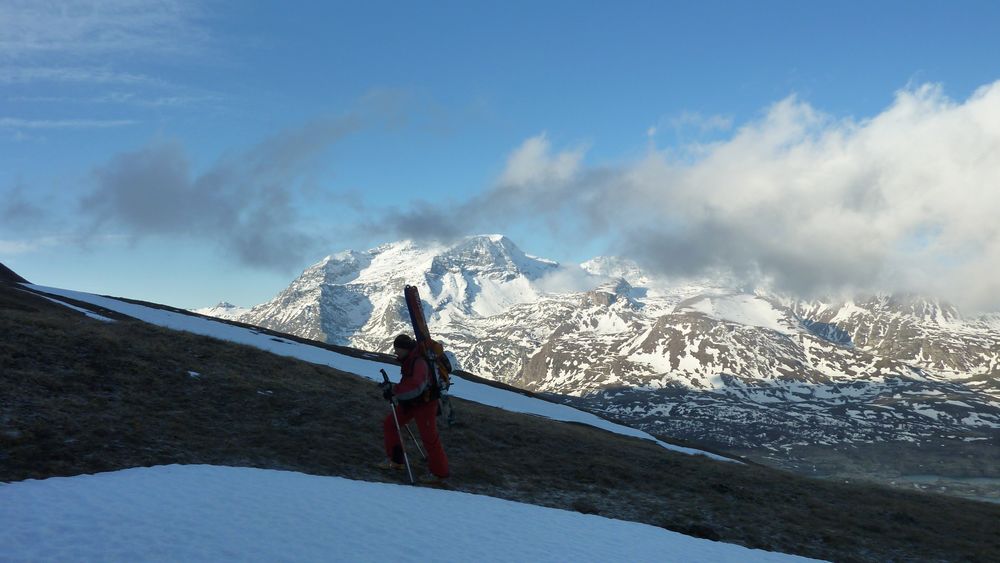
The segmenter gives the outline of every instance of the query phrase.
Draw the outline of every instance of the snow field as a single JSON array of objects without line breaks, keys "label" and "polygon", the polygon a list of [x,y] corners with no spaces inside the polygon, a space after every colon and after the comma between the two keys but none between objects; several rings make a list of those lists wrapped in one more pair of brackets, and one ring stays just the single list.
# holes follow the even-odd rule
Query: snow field
[{"label": "snow field", "polygon": [[26,481],[0,486],[0,560],[119,561],[554,561],[679,561],[688,562],[807,561],[802,558],[689,537],[651,526],[463,493],[272,470],[194,465],[173,465],[36,481]]}]

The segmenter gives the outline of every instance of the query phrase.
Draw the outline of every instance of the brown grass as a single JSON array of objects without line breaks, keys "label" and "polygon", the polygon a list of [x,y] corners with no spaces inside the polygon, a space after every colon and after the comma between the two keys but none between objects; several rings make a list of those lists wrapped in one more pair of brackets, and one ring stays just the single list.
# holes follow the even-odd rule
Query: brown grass
[{"label": "brown grass", "polygon": [[[0,284],[0,482],[171,463],[196,463],[273,468],[378,481],[393,480],[370,465],[381,458],[381,420],[387,411],[374,384],[354,375],[191,334],[170,331],[128,319],[109,325]],[[818,481],[759,466],[727,464],[668,452],[653,444],[578,425],[559,423],[454,399],[460,423],[441,431],[455,474],[450,482],[455,489],[655,525],[692,535],[760,548],[841,561],[961,560],[1000,561],[1000,506],[878,487]]]}]

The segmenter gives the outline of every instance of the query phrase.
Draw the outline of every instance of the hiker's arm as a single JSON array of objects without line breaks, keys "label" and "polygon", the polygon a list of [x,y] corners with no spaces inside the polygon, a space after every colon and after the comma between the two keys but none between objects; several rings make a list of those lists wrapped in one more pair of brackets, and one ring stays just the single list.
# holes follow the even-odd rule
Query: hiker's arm
[{"label": "hiker's arm", "polygon": [[405,401],[415,399],[420,396],[427,390],[429,383],[427,363],[421,359],[415,362],[412,376],[404,379],[393,387],[393,393],[398,400]]}]

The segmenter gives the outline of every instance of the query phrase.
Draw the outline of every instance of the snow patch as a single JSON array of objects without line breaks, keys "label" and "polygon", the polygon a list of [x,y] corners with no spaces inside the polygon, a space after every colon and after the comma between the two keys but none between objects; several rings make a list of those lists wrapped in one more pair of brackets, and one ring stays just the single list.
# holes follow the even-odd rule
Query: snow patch
[{"label": "snow patch", "polygon": [[75,311],[82,313],[88,317],[99,321],[111,323],[115,322],[115,320],[95,313],[86,309],[78,307],[56,299],[42,295],[34,294],[51,302],[58,304]]},{"label": "snow patch", "polygon": [[[252,468],[171,465],[65,478],[17,482],[0,488],[0,560],[161,561],[429,561],[807,561],[803,558],[689,537],[652,526],[463,493]],[[441,522],[453,522],[445,541],[427,541],[442,535]]]}]

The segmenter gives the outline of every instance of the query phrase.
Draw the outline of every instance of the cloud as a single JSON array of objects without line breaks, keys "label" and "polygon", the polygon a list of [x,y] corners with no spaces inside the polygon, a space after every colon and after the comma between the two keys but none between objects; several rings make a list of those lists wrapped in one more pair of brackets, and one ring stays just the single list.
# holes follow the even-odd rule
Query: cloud
[{"label": "cloud", "polygon": [[71,83],[106,84],[142,85],[161,86],[167,84],[163,81],[146,75],[116,71],[108,68],[92,67],[59,67],[37,66],[12,66],[0,68],[0,83],[7,84],[22,84],[36,82]]},{"label": "cloud", "polygon": [[699,112],[685,111],[677,115],[664,117],[655,124],[647,128],[646,135],[652,144],[657,137],[666,132],[672,133],[674,142],[681,145],[689,145],[683,148],[688,152],[700,152],[701,148],[700,142],[705,139],[712,139],[720,134],[730,131],[733,127],[733,119],[727,116],[719,115],[704,115]]},{"label": "cloud", "polygon": [[[13,231],[21,233],[37,226],[47,218],[47,214],[43,208],[30,200],[26,195],[27,191],[22,184],[18,184],[0,193],[0,223],[8,232]],[[7,248],[13,248],[9,245],[15,244],[9,240]]]},{"label": "cloud", "polygon": [[0,36],[0,58],[15,59],[55,55],[72,58],[111,54],[167,56],[195,54],[208,43],[207,35],[200,23],[204,15],[196,3],[182,0],[9,0],[0,4],[0,19],[3,23],[3,32]]},{"label": "cloud", "polygon": [[535,282],[535,287],[545,293],[564,293],[590,291],[606,280],[602,277],[593,275],[584,270],[578,264],[560,264],[560,267],[553,270]]},{"label": "cloud", "polygon": [[685,129],[693,129],[702,134],[730,130],[733,125],[733,121],[731,117],[716,115],[705,116],[698,112],[685,111],[678,115],[667,119],[666,122],[674,129],[678,131]]},{"label": "cloud", "polygon": [[24,254],[37,251],[41,246],[30,241],[10,240],[6,240],[0,239],[0,253],[7,255],[15,255]]},{"label": "cloud", "polygon": [[10,96],[5,99],[10,102],[37,103],[65,103],[88,104],[126,104],[143,107],[159,108],[164,107],[177,107],[224,100],[221,95],[181,95],[150,97],[143,97],[131,92],[112,92],[104,95],[87,97],[57,96]]},{"label": "cloud", "polygon": [[159,142],[135,151],[119,154],[93,172],[95,188],[80,201],[92,234],[109,229],[126,233],[132,237],[189,237],[212,241],[226,254],[242,264],[285,271],[298,266],[313,253],[319,252],[320,239],[299,230],[300,215],[297,199],[302,188],[300,180],[330,145],[359,129],[364,121],[357,114],[347,116],[316,119],[296,128],[281,132],[244,151],[225,156],[204,172],[195,174],[185,149],[177,142]]},{"label": "cloud", "polygon": [[547,184],[559,184],[568,181],[578,172],[584,152],[581,148],[552,155],[551,144],[544,133],[528,139],[509,156],[505,169],[500,179],[501,184],[513,188],[528,187]]},{"label": "cloud", "polygon": [[928,85],[898,92],[894,103],[879,115],[863,121],[835,119],[792,97],[775,104],[758,120],[741,128],[728,140],[713,147],[702,159],[690,164],[672,162],[657,152],[621,171],[615,187],[640,221],[627,223],[617,234],[620,250],[632,252],[665,273],[700,274],[720,268],[774,283],[778,287],[806,295],[833,292],[892,290],[938,294],[973,307],[996,306],[999,300],[984,288],[1000,286],[1000,239],[991,217],[1000,206],[1000,82],[982,88],[962,104],[949,100],[938,86]]},{"label": "cloud", "polygon": [[641,157],[614,167],[587,166],[580,150],[554,151],[545,135],[530,138],[513,151],[496,185],[467,201],[415,205],[391,215],[399,234],[413,238],[442,238],[504,229],[529,221],[597,240],[612,240],[615,253],[634,258],[657,273],[679,276],[730,274],[807,297],[869,291],[911,291],[939,296],[970,309],[1000,309],[1000,104],[1000,82],[984,86],[963,102],[948,99],[939,85],[922,85],[898,91],[890,107],[867,119],[837,119],[794,97],[779,101],[720,140],[693,150],[650,151]]},{"label": "cloud", "polygon": [[42,120],[33,120],[17,118],[4,117],[0,117],[0,129],[94,129],[119,127],[133,125],[139,122],[132,120],[116,120],[82,119]]},{"label": "cloud", "polygon": [[13,240],[8,240],[0,239],[0,254],[8,255],[31,254],[47,248],[60,246],[72,243],[72,240],[58,236],[49,236],[51,237],[32,238]]},{"label": "cloud", "polygon": [[435,202],[419,201],[408,204],[406,208],[393,210],[372,222],[368,227],[390,228],[398,237],[416,240],[452,241],[465,235],[491,231],[491,224],[501,228],[514,216],[526,219],[553,216],[572,199],[563,194],[563,190],[577,190],[582,186],[576,182],[585,150],[579,147],[554,153],[546,134],[542,133],[526,140],[509,155],[505,167],[493,189],[463,202]]}]

